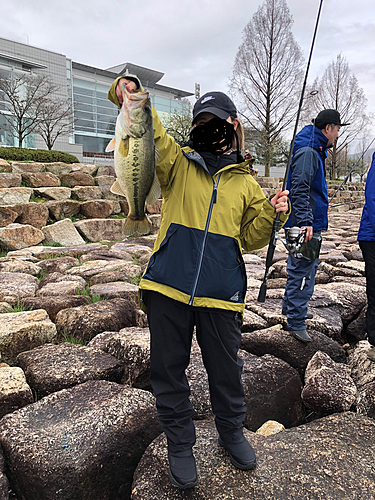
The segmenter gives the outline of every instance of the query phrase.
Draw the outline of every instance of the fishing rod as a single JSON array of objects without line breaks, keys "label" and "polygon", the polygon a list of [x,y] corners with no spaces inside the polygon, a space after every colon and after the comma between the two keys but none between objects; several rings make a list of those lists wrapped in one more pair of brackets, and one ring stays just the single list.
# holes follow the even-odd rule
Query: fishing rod
[{"label": "fishing rod", "polygon": [[329,203],[331,203],[333,199],[341,188],[342,188],[347,181],[348,180],[355,169],[361,161],[366,153],[369,149],[372,144],[375,140],[375,137],[374,137],[359,159],[358,160],[345,178],[335,192],[329,201]]},{"label": "fishing rod", "polygon": [[[308,61],[301,93],[292,140],[290,148],[286,170],[283,181],[282,191],[284,191],[286,185],[291,163],[294,144],[298,126],[299,118],[304,98],[304,94],[306,86],[309,69],[312,57],[313,48],[314,48],[317,31],[322,8],[323,0],[320,0],[320,3],[318,12]],[[268,248],[266,260],[266,267],[264,277],[259,291],[258,300],[260,302],[264,302],[266,297],[267,287],[267,280],[270,268],[271,268],[279,231],[280,227],[280,213],[277,213],[273,226],[272,232]]]},{"label": "fishing rod", "polygon": [[362,199],[360,200],[356,200],[347,202],[343,202],[338,204],[330,205],[329,209],[330,208],[332,208],[349,204],[363,203],[365,200],[366,199]]}]

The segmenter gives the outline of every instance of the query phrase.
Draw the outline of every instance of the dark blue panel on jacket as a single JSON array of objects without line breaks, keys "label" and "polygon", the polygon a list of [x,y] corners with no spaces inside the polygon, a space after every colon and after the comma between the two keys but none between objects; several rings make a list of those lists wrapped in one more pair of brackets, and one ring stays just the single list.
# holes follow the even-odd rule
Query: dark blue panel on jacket
[{"label": "dark blue panel on jacket", "polygon": [[[158,251],[151,256],[144,278],[172,287],[186,294],[191,295],[196,276],[199,271],[199,277],[195,297],[207,297],[240,303],[244,301],[246,289],[246,275],[245,268],[237,241],[229,237],[211,233],[207,233],[207,239],[203,248],[204,231],[190,228],[176,224],[171,224],[163,241]],[[203,249],[202,268],[198,269],[200,256]]]}]

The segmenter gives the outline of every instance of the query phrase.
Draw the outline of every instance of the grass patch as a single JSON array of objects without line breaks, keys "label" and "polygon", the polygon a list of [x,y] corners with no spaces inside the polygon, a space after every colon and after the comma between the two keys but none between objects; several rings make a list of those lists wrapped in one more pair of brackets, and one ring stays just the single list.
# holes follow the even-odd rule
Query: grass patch
[{"label": "grass patch", "polygon": [[3,249],[0,249],[0,257],[6,257],[8,253],[8,251]]},{"label": "grass patch", "polygon": [[33,309],[33,306],[26,306],[23,301],[21,301],[19,300],[15,305],[8,308],[6,310],[7,313],[14,313],[30,311]]},{"label": "grass patch", "polygon": [[68,335],[65,331],[62,337],[62,342],[65,342],[78,345],[87,345],[88,343],[88,341],[83,340],[85,339],[76,338],[74,334],[72,334]]},{"label": "grass patch", "polygon": [[44,243],[43,242],[43,246],[52,247],[61,248],[65,246],[63,245],[62,244],[57,242],[54,242],[50,244]]},{"label": "grass patch", "polygon": [[99,302],[103,300],[108,300],[107,297],[103,297],[97,294],[93,294],[91,295],[89,286],[86,286],[84,290],[80,290],[77,286],[77,295],[79,295],[87,297],[87,304],[91,304]]},{"label": "grass patch", "polygon": [[140,280],[141,282],[141,277],[131,277],[130,276],[129,281],[131,284],[139,286]]},{"label": "grass patch", "polygon": [[33,195],[31,195],[29,201],[29,202],[40,203],[44,203],[48,201],[49,200]]}]

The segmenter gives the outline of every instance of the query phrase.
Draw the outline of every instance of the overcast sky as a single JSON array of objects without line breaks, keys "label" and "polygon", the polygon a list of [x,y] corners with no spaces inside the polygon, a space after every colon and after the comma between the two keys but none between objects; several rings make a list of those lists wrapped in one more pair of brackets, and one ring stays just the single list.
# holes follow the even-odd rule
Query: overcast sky
[{"label": "overcast sky", "polygon": [[[184,90],[194,92],[195,81],[201,84],[201,94],[211,90],[226,91],[237,51],[241,43],[243,30],[261,4],[261,0],[148,0],[138,1],[118,0],[0,0],[1,14],[1,25],[0,36],[63,54],[74,61],[104,69],[121,63],[130,62],[166,73],[159,83]],[[309,83],[316,76],[321,76],[326,67],[341,53],[345,56],[352,71],[356,76],[368,99],[368,111],[375,112],[375,13],[374,0],[324,0],[322,13],[309,74]],[[293,33],[307,61],[320,0],[286,0],[294,20]]]}]

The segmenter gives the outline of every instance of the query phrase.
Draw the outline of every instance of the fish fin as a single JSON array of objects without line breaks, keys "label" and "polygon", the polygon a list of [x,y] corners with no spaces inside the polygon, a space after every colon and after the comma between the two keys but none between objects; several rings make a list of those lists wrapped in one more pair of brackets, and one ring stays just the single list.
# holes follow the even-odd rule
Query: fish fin
[{"label": "fish fin", "polygon": [[115,145],[116,141],[115,136],[108,144],[105,150],[105,152],[111,152],[115,150]]},{"label": "fish fin", "polygon": [[160,183],[158,178],[155,173],[153,183],[149,192],[147,195],[146,199],[146,203],[147,205],[151,205],[159,198],[161,194],[161,190]]},{"label": "fish fin", "polygon": [[125,138],[127,139],[121,139],[121,140],[118,151],[121,156],[126,157],[128,156],[129,150],[129,138]]},{"label": "fish fin", "polygon": [[118,181],[118,179],[116,179],[112,186],[111,185],[110,192],[112,192],[114,194],[122,196],[126,196],[121,187]]},{"label": "fish fin", "polygon": [[123,228],[123,232],[125,236],[129,236],[135,234],[133,233],[137,233],[140,235],[146,235],[151,233],[151,224],[149,220],[148,220],[146,216],[142,219],[134,219],[128,216],[126,220]]}]

